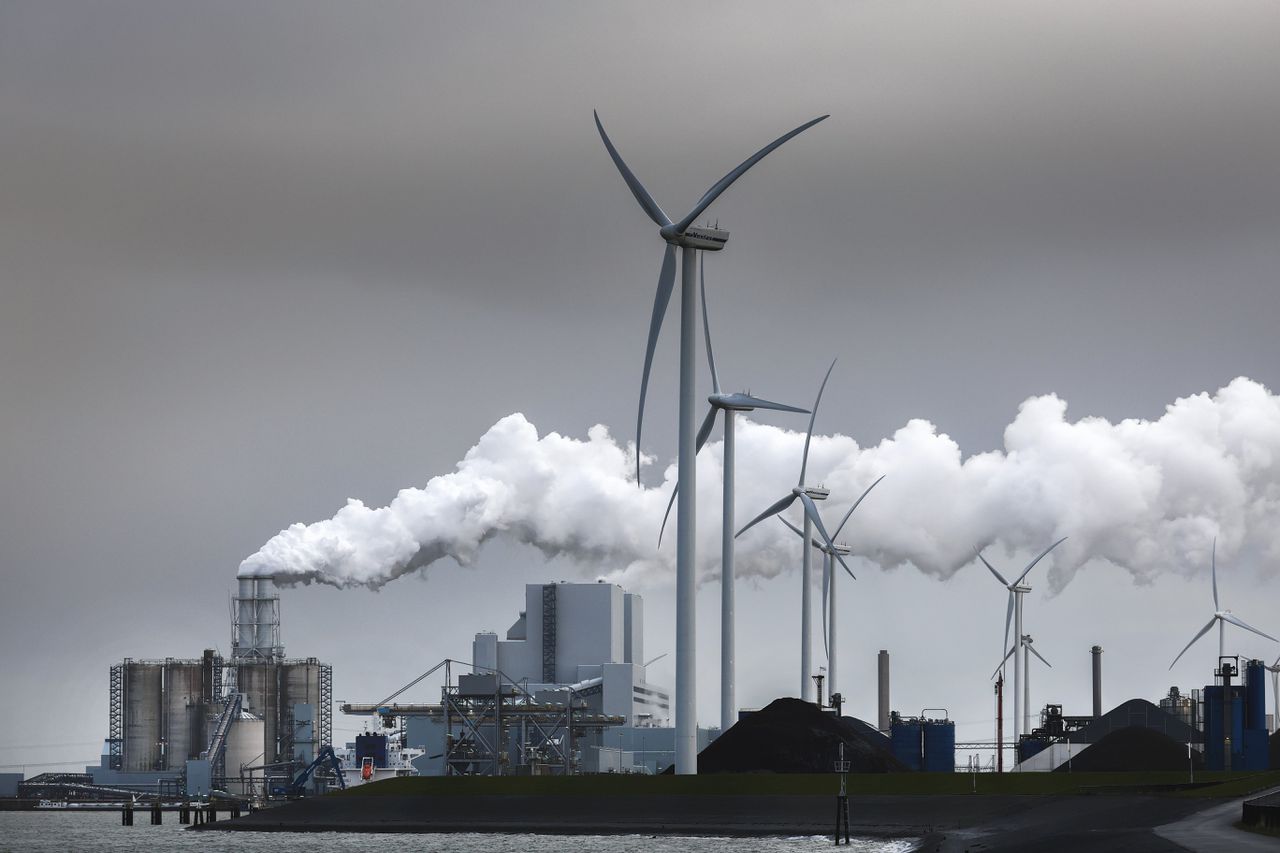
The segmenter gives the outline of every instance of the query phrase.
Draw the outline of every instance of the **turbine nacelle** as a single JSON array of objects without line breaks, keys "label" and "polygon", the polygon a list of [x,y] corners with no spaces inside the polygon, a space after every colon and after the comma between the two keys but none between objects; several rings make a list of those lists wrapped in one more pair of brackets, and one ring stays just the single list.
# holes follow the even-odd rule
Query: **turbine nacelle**
[{"label": "turbine nacelle", "polygon": [[684,248],[694,249],[706,251],[718,251],[723,249],[729,235],[729,231],[707,226],[690,226],[682,232],[677,231],[678,225],[674,223],[662,227],[659,232],[663,239],[670,244]]},{"label": "turbine nacelle", "polygon": [[793,488],[793,493],[798,496],[803,494],[814,500],[824,500],[828,498],[831,491],[823,486],[806,486]]}]

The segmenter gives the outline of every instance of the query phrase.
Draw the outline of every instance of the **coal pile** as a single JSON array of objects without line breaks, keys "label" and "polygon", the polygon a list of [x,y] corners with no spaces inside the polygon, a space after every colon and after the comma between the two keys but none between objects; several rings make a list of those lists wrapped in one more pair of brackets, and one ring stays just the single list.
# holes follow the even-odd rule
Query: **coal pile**
[{"label": "coal pile", "polygon": [[889,752],[889,740],[863,721],[824,713],[815,704],[792,698],[781,698],[735,724],[698,755],[698,773],[755,772],[790,773],[832,773],[840,745],[844,743],[844,759],[850,762],[849,772],[862,773],[902,772],[908,770]]},{"label": "coal pile", "polygon": [[[1130,726],[1111,731],[1071,760],[1070,770],[1077,771],[1179,771],[1188,769],[1187,746],[1156,730],[1141,726]],[[1195,769],[1203,769],[1203,760],[1198,753],[1192,753]],[[1068,772],[1066,763],[1057,768],[1057,772]]]}]

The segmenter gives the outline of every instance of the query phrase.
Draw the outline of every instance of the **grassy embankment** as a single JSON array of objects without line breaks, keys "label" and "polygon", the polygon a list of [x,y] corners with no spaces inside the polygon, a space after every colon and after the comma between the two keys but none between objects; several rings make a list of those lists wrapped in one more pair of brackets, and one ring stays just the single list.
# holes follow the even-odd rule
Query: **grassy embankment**
[{"label": "grassy embankment", "polygon": [[[832,795],[839,789],[835,774],[721,774],[697,776],[655,776],[606,774],[563,777],[406,777],[391,779],[335,794],[339,796],[514,795]],[[1197,772],[1195,782],[1215,784],[1179,791],[1172,787],[1188,783],[1186,772],[1034,773],[978,774],[952,773],[849,774],[847,783],[850,795],[931,795],[976,793],[994,795],[1098,794],[1169,790],[1176,796],[1211,797],[1235,797],[1280,785],[1280,771],[1248,773]]]}]

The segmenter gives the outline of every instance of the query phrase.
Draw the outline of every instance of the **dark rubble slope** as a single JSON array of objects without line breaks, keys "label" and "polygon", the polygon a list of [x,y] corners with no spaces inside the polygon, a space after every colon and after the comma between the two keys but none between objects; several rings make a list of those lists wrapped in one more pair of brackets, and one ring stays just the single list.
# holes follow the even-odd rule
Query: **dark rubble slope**
[{"label": "dark rubble slope", "polygon": [[[1113,730],[1073,758],[1070,769],[1078,772],[1101,771],[1176,771],[1189,769],[1187,746],[1156,730],[1141,726],[1133,726]],[[1199,753],[1193,752],[1195,767],[1200,770],[1204,765]],[[1068,772],[1068,766],[1064,763],[1056,772]]]},{"label": "dark rubble slope", "polygon": [[902,772],[907,769],[890,754],[888,739],[860,720],[827,714],[811,703],[792,698],[781,698],[737,723],[701,752],[698,758],[698,773],[747,772],[801,773],[832,773],[840,742],[845,744],[845,759],[850,762],[850,773]]}]

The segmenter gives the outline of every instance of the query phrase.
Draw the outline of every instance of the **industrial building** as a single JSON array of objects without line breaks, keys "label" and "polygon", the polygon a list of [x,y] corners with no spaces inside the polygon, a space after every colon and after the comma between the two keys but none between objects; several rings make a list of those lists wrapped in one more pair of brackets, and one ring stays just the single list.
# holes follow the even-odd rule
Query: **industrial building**
[{"label": "industrial building", "polygon": [[87,768],[95,784],[127,789],[196,795],[218,789],[241,797],[260,791],[273,780],[289,778],[313,761],[321,747],[332,742],[332,669],[315,658],[286,659],[281,641],[279,597],[271,578],[240,578],[232,604],[232,655],[229,661],[210,648],[197,659],[126,660],[110,668],[109,731],[99,766]]},{"label": "industrial building", "polygon": [[[400,746],[425,751],[413,763],[422,775],[502,775],[514,773],[658,772],[674,761],[674,730],[670,728],[670,694],[666,688],[647,682],[643,648],[643,599],[612,583],[562,583],[525,585],[525,606],[502,638],[489,630],[474,634],[471,673],[446,678],[439,704],[393,704],[397,692],[380,703],[343,705],[344,713],[380,716],[384,729],[397,729]],[[699,749],[711,741],[718,732],[704,729],[698,735]]]}]

